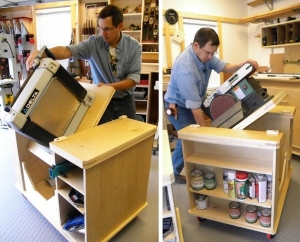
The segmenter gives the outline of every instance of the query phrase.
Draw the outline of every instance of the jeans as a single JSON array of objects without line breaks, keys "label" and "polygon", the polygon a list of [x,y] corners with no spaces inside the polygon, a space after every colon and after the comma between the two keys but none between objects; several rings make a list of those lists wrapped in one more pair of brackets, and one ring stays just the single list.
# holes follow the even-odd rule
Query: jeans
[{"label": "jeans", "polygon": [[[174,116],[170,115],[168,118],[169,122],[173,125],[176,130],[177,131],[178,131],[183,128],[192,124],[196,124],[196,122],[192,113],[191,109],[188,109],[184,107],[178,106],[177,109],[177,121]],[[175,176],[180,174],[183,169],[184,165],[183,155],[182,148],[182,143],[181,139],[177,139],[176,146],[172,155],[172,161],[174,173]],[[169,107],[169,103],[165,102],[165,110]]]},{"label": "jeans", "polygon": [[101,119],[100,120],[99,125],[119,118],[120,116],[125,115],[129,118],[134,119],[136,119],[136,111],[134,97],[133,95],[128,95],[122,98],[112,98],[107,107]]}]

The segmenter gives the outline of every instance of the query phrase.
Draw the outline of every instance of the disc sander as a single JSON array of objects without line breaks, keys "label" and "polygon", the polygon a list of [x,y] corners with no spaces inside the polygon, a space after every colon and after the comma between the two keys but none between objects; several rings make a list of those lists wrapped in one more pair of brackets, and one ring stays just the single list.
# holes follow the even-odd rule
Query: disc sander
[{"label": "disc sander", "polygon": [[226,94],[222,94],[214,98],[210,106],[210,113],[213,120],[214,120],[220,116],[226,111],[233,106],[236,102],[236,100],[231,96]]}]

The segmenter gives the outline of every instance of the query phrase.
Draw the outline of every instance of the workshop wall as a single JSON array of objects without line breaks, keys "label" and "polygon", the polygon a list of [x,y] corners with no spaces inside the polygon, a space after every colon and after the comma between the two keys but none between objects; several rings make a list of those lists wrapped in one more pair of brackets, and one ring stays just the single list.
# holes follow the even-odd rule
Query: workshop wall
[{"label": "workshop wall", "polygon": [[[261,27],[266,25],[265,23],[253,24],[238,24],[222,23],[222,35],[223,55],[222,59],[228,62],[237,63],[249,58],[256,60],[260,66],[268,66],[270,62],[270,54],[284,53],[284,48],[261,48],[261,38],[257,37],[261,32]],[[163,0],[163,10],[166,10],[171,7],[179,12],[184,12],[196,14],[233,18],[238,19],[242,19],[247,17],[269,12],[270,10],[267,5],[263,4],[255,7],[248,6],[247,3],[254,0],[234,0],[230,1],[214,0],[209,1],[201,0],[191,0],[181,1]],[[299,3],[299,0],[278,0],[273,2],[273,9],[276,10]],[[171,41],[172,58],[173,62],[180,52],[181,49],[179,44]],[[165,43],[165,38],[162,38],[161,58],[159,59],[163,60],[162,67],[167,67]],[[286,22],[286,17],[280,19],[280,22]],[[165,17],[163,19],[162,23],[166,23]],[[300,15],[295,15],[298,20]],[[277,21],[273,21],[275,24]]]},{"label": "workshop wall", "polygon": [[[284,53],[284,48],[261,48],[261,38],[254,37],[261,33],[261,27],[266,25],[264,23],[254,24],[250,23],[248,29],[248,49],[249,57],[253,59],[257,60],[260,66],[268,66],[270,62],[270,54]],[[264,13],[270,11],[268,7],[264,4],[265,5],[261,5],[254,7],[247,7],[247,16],[252,16],[258,14]],[[277,10],[289,6],[299,3],[299,0],[279,0],[273,2],[273,10]],[[279,22],[286,22],[286,18],[281,18]],[[292,17],[300,18],[300,15],[296,15]],[[254,0],[249,0],[246,2],[251,2]],[[278,21],[273,21],[274,25]],[[266,23],[269,24],[271,23]]]},{"label": "workshop wall", "polygon": [[[172,8],[180,12],[185,12],[190,13],[224,17],[225,18],[232,18],[239,19],[244,18],[247,14],[247,0],[233,0],[229,1],[215,0],[208,1],[204,0],[191,0],[181,1],[163,0],[163,10],[167,10],[168,8]],[[228,62],[238,63],[248,58],[248,30],[247,25],[232,24],[226,23],[222,23],[222,31],[223,59]],[[174,41],[171,41],[172,56],[173,62],[180,52],[180,47],[178,43],[174,43]],[[161,48],[162,56],[159,60],[163,59],[162,67],[167,67],[166,58],[166,54],[165,49],[166,48]],[[163,37],[162,43],[162,47],[166,46],[165,45],[165,40]],[[167,23],[164,17],[163,19],[163,23]]]}]

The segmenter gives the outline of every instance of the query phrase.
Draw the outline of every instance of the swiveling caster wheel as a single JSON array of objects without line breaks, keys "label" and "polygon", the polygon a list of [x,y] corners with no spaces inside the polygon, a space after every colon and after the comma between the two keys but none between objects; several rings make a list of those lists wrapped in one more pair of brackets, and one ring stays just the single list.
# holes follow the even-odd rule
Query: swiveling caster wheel
[{"label": "swiveling caster wheel", "polygon": [[271,239],[276,235],[268,234],[267,234],[267,238],[270,239]]},{"label": "swiveling caster wheel", "polygon": [[206,220],[205,218],[201,217],[196,217],[199,222],[202,222]]}]

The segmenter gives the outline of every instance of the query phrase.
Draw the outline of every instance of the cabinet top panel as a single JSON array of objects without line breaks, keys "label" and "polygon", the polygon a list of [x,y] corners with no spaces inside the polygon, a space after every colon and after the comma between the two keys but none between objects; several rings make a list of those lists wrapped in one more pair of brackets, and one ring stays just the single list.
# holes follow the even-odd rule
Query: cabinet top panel
[{"label": "cabinet top panel", "polygon": [[57,154],[81,168],[87,169],[97,164],[110,158],[132,146],[136,145],[155,134],[157,126],[131,119],[125,117],[88,129],[66,137],[62,137],[57,140],[50,143],[50,149]]},{"label": "cabinet top panel", "polygon": [[265,149],[276,149],[280,147],[281,142],[283,142],[284,134],[279,132],[277,135],[269,134],[263,131],[241,130],[227,129],[223,128],[205,127],[196,127],[192,125],[178,131],[179,138],[183,140],[188,140],[196,142],[213,143],[222,145],[226,145],[248,147],[255,147]]}]

